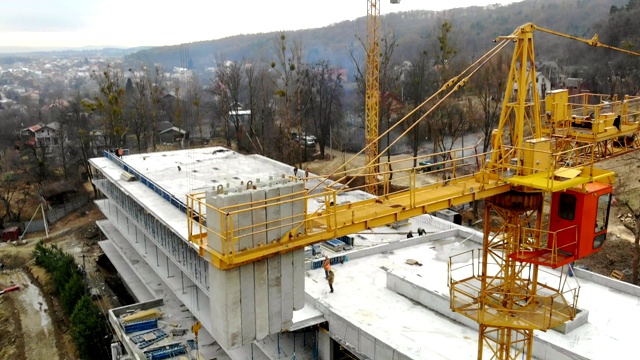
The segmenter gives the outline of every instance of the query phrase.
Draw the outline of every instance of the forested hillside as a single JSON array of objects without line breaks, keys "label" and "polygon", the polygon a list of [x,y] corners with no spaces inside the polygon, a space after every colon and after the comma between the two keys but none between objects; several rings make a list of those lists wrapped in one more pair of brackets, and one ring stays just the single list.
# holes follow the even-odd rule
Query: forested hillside
[{"label": "forested hillside", "polygon": [[[484,53],[493,45],[492,40],[501,35],[508,35],[519,25],[530,22],[561,32],[583,37],[592,37],[599,25],[606,21],[613,6],[624,6],[627,0],[527,0],[505,6],[475,7],[463,8],[440,12],[424,11],[414,11],[389,14],[382,17],[384,34],[393,34],[397,39],[396,55],[402,59],[409,58],[419,46],[427,50],[434,45],[433,34],[440,21],[448,20],[453,23],[453,30],[460,55],[472,59]],[[262,34],[240,35],[221,39],[174,46],[157,47],[137,52],[127,57],[133,62],[159,63],[167,69],[176,66],[190,66],[196,69],[214,66],[216,59],[233,60],[268,60],[273,58],[274,40],[281,34],[277,33],[260,33]],[[312,63],[322,60],[329,60],[336,66],[352,70],[353,65],[349,53],[350,47],[361,53],[358,37],[366,37],[366,20],[364,16],[354,21],[345,21],[322,28],[285,32],[289,39],[299,40],[303,47],[307,62]],[[536,44],[540,60],[553,60],[565,57],[567,40],[542,35]]]}]

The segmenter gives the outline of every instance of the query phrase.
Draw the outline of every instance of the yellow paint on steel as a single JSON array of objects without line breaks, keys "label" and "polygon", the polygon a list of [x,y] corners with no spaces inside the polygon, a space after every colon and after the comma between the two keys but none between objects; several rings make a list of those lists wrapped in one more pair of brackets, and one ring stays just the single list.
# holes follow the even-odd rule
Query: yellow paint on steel
[{"label": "yellow paint on steel", "polygon": [[[226,234],[216,234],[221,240],[226,251],[217,251],[207,245],[207,231],[203,229],[192,234],[190,240],[208,255],[205,256],[216,268],[229,269],[266,258],[276,254],[288,252],[309,245],[404,220],[420,215],[433,212],[505,192],[511,188],[509,184],[494,180],[484,184],[477,182],[473,177],[449,182],[445,185],[433,185],[376,198],[340,205],[331,206],[321,212],[307,215],[303,221],[304,232],[294,235],[297,231],[292,231],[280,240],[257,246],[235,251],[237,240],[231,231]],[[318,196],[313,194],[304,201],[311,201]],[[193,223],[190,228],[197,226]]]},{"label": "yellow paint on steel", "polygon": [[567,173],[571,172],[571,176],[577,171],[577,175],[567,178],[560,176],[564,173],[543,173],[542,172],[524,176],[515,176],[505,179],[505,181],[515,186],[522,186],[528,188],[546,191],[547,192],[554,192],[561,191],[578,186],[584,185],[591,182],[598,181],[606,183],[612,183],[615,179],[615,172],[595,168],[581,167],[582,168],[566,169],[564,174],[568,177]]},{"label": "yellow paint on steel", "polygon": [[367,9],[366,68],[365,91],[365,164],[367,164],[365,177],[366,191],[372,194],[377,194],[377,180],[375,174],[377,172],[378,156],[378,137],[380,91],[379,87],[380,65],[380,5],[378,0],[367,0]]}]

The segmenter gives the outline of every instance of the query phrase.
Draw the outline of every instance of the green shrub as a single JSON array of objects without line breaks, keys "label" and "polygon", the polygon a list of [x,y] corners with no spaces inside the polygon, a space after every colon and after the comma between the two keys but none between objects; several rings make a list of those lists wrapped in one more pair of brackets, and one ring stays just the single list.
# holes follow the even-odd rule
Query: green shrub
[{"label": "green shrub", "polygon": [[85,293],[85,288],[84,284],[83,279],[79,274],[74,274],[66,285],[65,285],[63,290],[60,294],[60,300],[63,307],[65,311],[68,315],[72,314],[76,304],[82,297]]},{"label": "green shrub", "polygon": [[84,295],[77,303],[71,316],[71,328],[70,326],[71,335],[75,342],[81,359],[110,359],[109,349],[112,337],[105,318],[98,308],[94,305],[89,296]]}]

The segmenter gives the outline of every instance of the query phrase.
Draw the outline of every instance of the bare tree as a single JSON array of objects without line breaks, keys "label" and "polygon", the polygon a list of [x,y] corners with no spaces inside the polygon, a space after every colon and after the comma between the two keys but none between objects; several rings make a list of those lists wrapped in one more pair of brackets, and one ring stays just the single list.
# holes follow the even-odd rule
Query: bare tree
[{"label": "bare tree", "polygon": [[[280,120],[279,124],[278,135],[275,139],[277,143],[275,148],[279,149],[279,159],[284,159],[286,150],[291,149],[285,145],[289,138],[290,128],[297,128],[299,133],[302,128],[302,115],[300,111],[300,104],[296,101],[295,109],[292,105],[294,100],[296,100],[294,85],[296,85],[295,76],[300,74],[296,72],[297,68],[301,66],[302,54],[302,45],[300,41],[293,41],[290,45],[287,41],[285,34],[281,33],[280,37],[274,40],[274,53],[276,60],[271,62],[271,68],[275,73],[274,82],[277,98],[279,103],[277,107],[279,114],[277,114]],[[293,163],[300,158],[297,151],[291,151],[289,154],[289,162]],[[293,110],[298,110],[294,115]],[[301,83],[297,83],[299,87]]]},{"label": "bare tree", "polygon": [[[393,99],[402,97],[400,84],[402,76],[401,68],[393,56],[394,52],[397,47],[397,36],[389,28],[385,29],[381,38],[380,55],[380,70],[379,79],[381,100],[379,103],[379,125],[383,120],[387,130],[392,126],[392,115]],[[355,68],[355,72],[354,76],[358,91],[362,100],[358,111],[364,115],[364,103],[366,87],[366,63],[355,49],[350,48],[349,51],[352,62]],[[366,41],[361,36],[357,35],[356,36],[364,55],[366,52]],[[390,144],[390,134],[387,134],[386,143]],[[390,150],[387,153],[388,162],[390,159]],[[364,116],[362,120],[364,123]]]},{"label": "bare tree", "polygon": [[321,156],[324,158],[325,152],[325,148],[329,139],[332,126],[338,124],[342,119],[342,107],[341,98],[343,94],[342,79],[338,69],[331,67],[329,61],[320,61],[309,73],[309,83],[311,91],[309,99],[309,112],[313,121],[320,149]]},{"label": "bare tree", "polygon": [[[272,78],[271,68],[266,66],[260,66],[255,77],[255,96],[256,102],[250,101],[250,108],[256,122],[255,128],[258,133],[258,138],[260,143],[257,144],[263,154],[270,157],[278,151],[274,148],[277,141],[274,141],[275,135],[271,129],[275,128],[275,120],[276,116],[274,103],[275,93],[275,84]],[[250,86],[248,91],[252,93],[254,88]],[[253,82],[253,80],[248,79],[248,82]]]},{"label": "bare tree", "polygon": [[[5,171],[0,178],[0,204],[4,211],[4,215],[2,218],[2,222],[4,222],[5,216],[10,221],[17,221],[21,220],[21,214],[29,199],[31,191],[25,184],[27,181],[24,176],[25,173],[20,170],[19,166],[13,166],[9,165],[9,171]],[[13,157],[11,153],[8,153],[4,155],[11,157],[12,161],[17,163],[22,160],[16,157]],[[5,164],[5,168],[7,168],[7,164]]]},{"label": "bare tree", "polygon": [[194,110],[193,115],[198,131],[199,136],[204,139],[202,117],[201,111],[202,99],[202,89],[199,82],[198,78],[195,74],[191,74],[188,83],[188,93],[187,98],[190,100]]},{"label": "bare tree", "polygon": [[120,72],[109,67],[108,69],[99,74],[94,74],[94,78],[98,83],[100,94],[94,98],[95,102],[87,103],[89,110],[96,113],[99,117],[100,130],[102,131],[106,146],[110,147],[123,145],[123,138],[128,129],[127,124],[123,115],[124,107],[124,94],[125,90],[122,84],[122,77]]},{"label": "bare tree", "polygon": [[[403,77],[403,100],[407,102],[411,108],[417,108],[421,105],[428,95],[435,91],[435,86],[437,85],[436,74],[432,66],[434,59],[429,56],[427,50],[418,50],[414,56],[412,63],[408,65]],[[413,152],[414,161],[413,166],[417,167],[417,159],[418,153],[421,146],[425,141],[428,134],[428,125],[427,121],[422,121],[409,132],[409,145]],[[407,119],[404,127],[408,128],[414,125],[424,114],[426,110],[421,108],[413,114],[411,118]]]},{"label": "bare tree", "polygon": [[83,111],[87,106],[83,104],[83,100],[78,92],[74,98],[70,100],[69,112],[67,113],[70,144],[70,152],[75,155],[78,167],[80,167],[93,187],[94,193],[94,197],[97,197],[98,193],[97,189],[92,181],[93,178],[92,169],[88,160],[95,156],[91,148],[91,144],[93,139],[89,118],[87,114]]},{"label": "bare tree", "polygon": [[140,77],[136,77],[133,83],[133,90],[128,93],[132,115],[129,119],[129,127],[136,139],[136,143],[138,151],[145,151],[148,147],[148,128],[149,100],[149,82],[144,72]]},{"label": "bare tree", "polygon": [[149,92],[150,104],[151,133],[150,134],[151,142],[153,151],[156,151],[158,135],[158,125],[161,108],[161,103],[162,95],[165,90],[165,81],[164,70],[159,66],[155,66],[153,74],[146,73],[147,87]]},{"label": "bare tree", "polygon": [[219,58],[216,74],[217,80],[222,86],[221,90],[225,92],[224,96],[220,98],[221,101],[225,100],[228,101],[230,110],[233,115],[228,119],[233,123],[236,143],[239,150],[244,150],[243,141],[243,117],[238,113],[242,107],[241,102],[241,97],[244,89],[243,84],[244,80],[242,70],[244,66],[244,61],[238,62],[226,61]]},{"label": "bare tree", "polygon": [[478,127],[482,130],[483,136],[483,152],[489,151],[491,138],[491,133],[497,125],[499,119],[501,108],[501,102],[506,86],[506,81],[509,69],[504,57],[501,53],[488,62],[478,74],[471,78],[471,89],[477,98],[483,113],[483,118]]},{"label": "bare tree", "polygon": [[[430,133],[434,146],[434,152],[444,152],[452,149],[456,141],[463,136],[465,132],[468,128],[464,110],[456,101],[449,98],[438,107],[434,113],[434,117],[430,119]],[[453,30],[453,25],[451,21],[446,20],[442,20],[436,29],[437,33],[434,52],[435,60],[435,68],[437,75],[437,84],[439,88],[446,83],[457,71],[456,65],[453,61],[458,52],[456,46],[457,37]]]}]

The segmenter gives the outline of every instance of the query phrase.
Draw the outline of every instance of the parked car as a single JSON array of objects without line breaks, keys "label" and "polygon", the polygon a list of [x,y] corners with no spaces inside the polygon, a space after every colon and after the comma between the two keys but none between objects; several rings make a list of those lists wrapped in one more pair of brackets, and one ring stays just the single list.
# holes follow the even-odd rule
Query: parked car
[{"label": "parked car", "polygon": [[291,139],[298,142],[306,147],[314,147],[316,146],[317,138],[313,135],[308,135],[304,134],[300,135],[296,132],[292,132],[291,135]]},{"label": "parked car", "polygon": [[443,164],[434,164],[433,162],[429,161],[422,161],[418,163],[420,172],[429,172],[437,170],[441,170],[443,168]]}]

